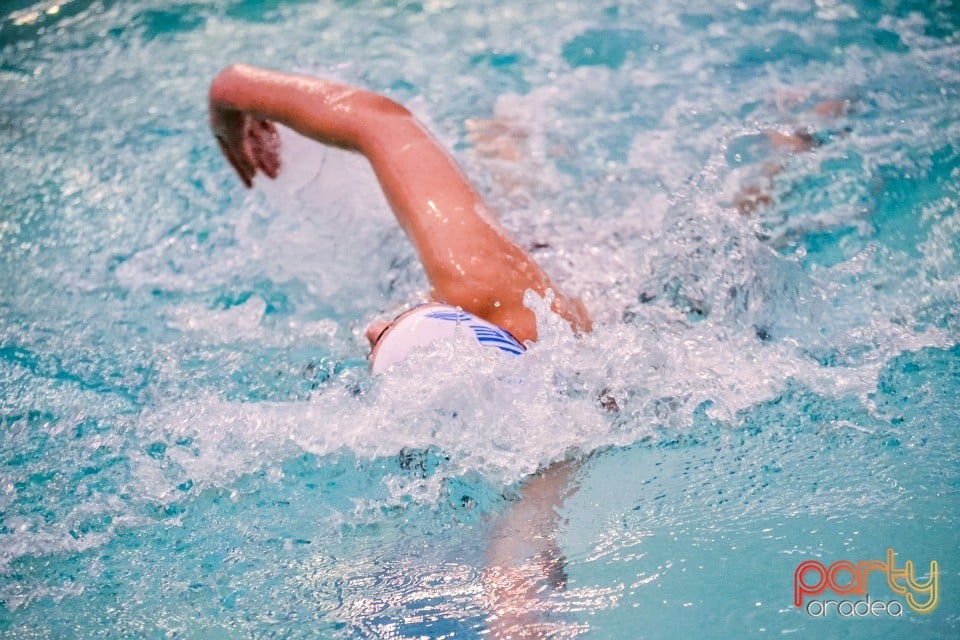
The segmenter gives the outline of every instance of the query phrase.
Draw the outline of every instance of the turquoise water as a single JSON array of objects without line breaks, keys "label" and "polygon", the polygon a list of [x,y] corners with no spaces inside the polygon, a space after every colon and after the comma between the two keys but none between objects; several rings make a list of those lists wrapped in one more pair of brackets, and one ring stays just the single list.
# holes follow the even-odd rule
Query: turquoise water
[{"label": "turquoise water", "polygon": [[[960,631],[960,214],[960,7],[954,2],[660,1],[609,4],[507,0],[396,2],[115,1],[13,1],[0,14],[0,637],[354,638],[483,638],[490,624],[488,554],[527,474],[564,457],[581,459],[554,534],[568,582],[533,599],[557,638],[749,637],[954,638]],[[234,60],[334,77],[387,93],[409,105],[452,150],[514,234],[566,288],[581,295],[597,321],[595,334],[578,341],[541,315],[543,340],[517,363],[430,354],[407,372],[373,381],[366,372],[363,323],[424,293],[427,281],[360,158],[320,149],[284,131],[284,175],[245,192],[219,155],[206,126],[205,91],[215,72]],[[940,562],[939,606],[931,614],[876,619],[816,618],[793,606],[793,571],[802,560],[879,560],[890,547],[919,568]],[[769,148],[768,130],[810,130],[819,145],[795,155]],[[849,112],[834,118],[810,113],[823,100],[850,100]],[[770,198],[745,216],[735,204],[753,186]],[[871,597],[896,598],[885,584],[870,579]],[[614,396],[620,411],[607,412],[598,397]]]}]

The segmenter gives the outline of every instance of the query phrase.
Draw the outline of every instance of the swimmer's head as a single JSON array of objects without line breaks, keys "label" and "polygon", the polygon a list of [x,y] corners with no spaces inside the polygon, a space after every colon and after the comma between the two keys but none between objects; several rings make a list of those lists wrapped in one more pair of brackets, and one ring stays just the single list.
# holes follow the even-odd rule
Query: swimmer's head
[{"label": "swimmer's head", "polygon": [[400,315],[392,323],[380,322],[374,323],[366,330],[366,335],[371,344],[370,367],[373,374],[381,373],[394,364],[404,359],[417,348],[424,347],[438,340],[451,339],[460,334],[475,339],[480,345],[495,347],[506,353],[517,355],[524,351],[524,347],[505,330],[460,309],[448,305],[432,303],[415,307]]}]

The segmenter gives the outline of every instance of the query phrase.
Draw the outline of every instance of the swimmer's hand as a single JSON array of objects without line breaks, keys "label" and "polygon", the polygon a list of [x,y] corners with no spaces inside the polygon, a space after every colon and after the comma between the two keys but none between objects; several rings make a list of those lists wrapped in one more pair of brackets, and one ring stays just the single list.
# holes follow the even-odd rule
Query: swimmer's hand
[{"label": "swimmer's hand", "polygon": [[221,150],[248,189],[251,185],[254,177],[259,170],[272,179],[277,177],[280,166],[280,140],[275,124],[267,120],[256,118],[241,111],[211,102],[210,109],[210,123]]}]

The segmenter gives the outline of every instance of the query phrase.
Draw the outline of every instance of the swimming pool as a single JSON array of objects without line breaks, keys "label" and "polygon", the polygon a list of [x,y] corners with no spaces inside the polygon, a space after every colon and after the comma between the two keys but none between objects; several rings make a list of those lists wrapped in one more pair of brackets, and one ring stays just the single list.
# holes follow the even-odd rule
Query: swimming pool
[{"label": "swimming pool", "polygon": [[[958,502],[960,491],[960,192],[960,9],[955,2],[703,1],[592,3],[506,0],[334,2],[14,0],[0,14],[0,603],[2,637],[180,637],[477,638],[489,628],[488,553],[526,475],[563,457],[583,457],[555,532],[568,584],[533,598],[555,637],[956,637],[960,628]],[[219,156],[206,126],[205,88],[218,69],[234,61],[332,76],[390,94],[409,105],[453,151],[521,243],[591,308],[599,328],[579,341],[543,317],[542,340],[517,364],[426,355],[417,374],[370,380],[364,357],[363,323],[422,294],[426,280],[360,158],[319,149],[285,132],[283,177],[246,193]],[[820,617],[794,606],[794,572],[801,561],[882,560],[890,547],[924,579],[931,560],[939,562],[939,605],[927,615]],[[791,155],[770,148],[768,130],[790,133],[807,126],[815,133],[815,149]],[[809,111],[828,100],[850,100],[848,114],[816,118]],[[904,601],[874,575],[869,582],[872,599]],[[754,186],[769,202],[736,207]]]}]

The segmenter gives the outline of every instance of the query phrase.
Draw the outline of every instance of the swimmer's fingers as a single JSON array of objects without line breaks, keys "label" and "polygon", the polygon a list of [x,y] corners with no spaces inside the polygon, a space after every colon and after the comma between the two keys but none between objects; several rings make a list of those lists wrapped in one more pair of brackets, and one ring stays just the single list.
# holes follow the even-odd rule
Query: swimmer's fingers
[{"label": "swimmer's fingers", "polygon": [[259,169],[271,178],[276,178],[280,168],[280,138],[275,124],[269,121],[249,118],[246,124],[245,132],[246,150],[255,170]]},{"label": "swimmer's fingers", "polygon": [[255,169],[248,161],[243,153],[235,153],[233,149],[221,138],[217,137],[218,144],[223,154],[234,169],[247,188],[252,187],[252,178],[255,173]]},{"label": "swimmer's fingers", "polygon": [[245,137],[250,117],[239,110],[211,102],[210,109],[210,125],[221,151],[231,165],[248,188],[252,185],[252,179],[256,172],[256,166],[251,162],[246,149]]},{"label": "swimmer's fingers", "polygon": [[[270,178],[276,178],[280,167],[279,152],[279,135],[275,125],[269,121],[260,120],[244,115],[239,135],[218,135],[217,139],[221,150],[241,179],[246,187],[250,188],[258,171],[262,171]],[[229,133],[234,134],[236,129],[230,129]]]}]

